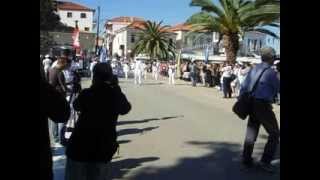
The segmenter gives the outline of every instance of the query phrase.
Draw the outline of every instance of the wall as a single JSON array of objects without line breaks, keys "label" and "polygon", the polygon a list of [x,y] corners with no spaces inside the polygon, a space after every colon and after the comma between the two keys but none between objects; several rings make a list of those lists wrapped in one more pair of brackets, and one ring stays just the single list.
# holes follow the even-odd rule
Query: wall
[{"label": "wall", "polygon": [[[81,48],[84,49],[89,50],[93,50],[95,47],[95,40],[96,34],[94,33],[90,33],[80,32],[80,34],[79,39]],[[49,32],[49,33],[53,38],[53,39],[57,44],[58,45],[72,45],[73,41],[72,37],[72,33],[56,32]]]},{"label": "wall", "polygon": [[116,52],[119,56],[121,56],[121,52],[122,53],[120,49],[120,45],[124,45],[125,47],[125,51],[127,47],[126,48],[127,44],[126,41],[127,37],[126,39],[127,34],[126,36],[127,32],[126,31],[122,31],[117,33],[116,33],[114,38],[113,41],[113,48],[112,46],[113,56]]},{"label": "wall", "polygon": [[[65,24],[72,27],[75,27],[75,21],[78,20],[78,26],[80,30],[81,31],[85,31],[85,27],[89,27],[89,32],[93,32],[93,12],[91,11],[81,11],[63,10],[58,10],[58,13],[60,17],[60,21]],[[81,18],[80,14],[82,13],[86,13],[86,18]],[[67,17],[67,13],[70,12],[72,13],[72,17],[70,18]]]}]

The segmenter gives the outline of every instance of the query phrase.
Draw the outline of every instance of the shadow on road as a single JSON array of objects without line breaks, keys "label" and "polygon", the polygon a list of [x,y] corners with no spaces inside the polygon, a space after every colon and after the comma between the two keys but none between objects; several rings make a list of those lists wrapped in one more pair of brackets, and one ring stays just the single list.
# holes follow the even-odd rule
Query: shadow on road
[{"label": "shadow on road", "polygon": [[173,116],[160,118],[156,118],[146,119],[140,120],[124,121],[118,121],[117,125],[133,124],[144,123],[150,122],[151,121],[164,120],[173,119],[181,117],[185,117],[182,115],[178,115],[180,116]]},{"label": "shadow on road", "polygon": [[148,131],[149,131],[159,128],[159,126],[155,126],[157,127],[151,127],[140,129],[136,128],[132,128],[128,129],[119,130],[117,134],[118,134],[118,137],[123,135],[138,134],[142,135],[143,134],[147,132]]},{"label": "shadow on road", "polygon": [[122,178],[126,173],[130,171],[130,169],[136,168],[140,166],[144,163],[159,160],[157,159],[161,159],[158,157],[146,157],[142,158],[134,159],[132,158],[126,159],[113,162],[111,162],[111,170],[110,168],[111,174],[111,179],[118,178]]},{"label": "shadow on road", "polygon": [[131,142],[131,140],[118,140],[118,142],[117,140],[118,144],[123,144]]},{"label": "shadow on road", "polygon": [[[280,179],[279,174],[269,174],[258,169],[253,169],[248,172],[242,172],[240,169],[240,163],[241,145],[237,144],[222,142],[205,142],[194,141],[186,143],[192,146],[196,146],[210,150],[210,153],[204,156],[196,157],[188,157],[180,159],[175,166],[163,168],[149,167],[144,168],[135,175],[129,180],[165,180],[176,180],[180,179],[187,180],[213,180],[211,179],[220,180],[276,180]],[[258,151],[262,151],[260,148]]]},{"label": "shadow on road", "polygon": [[158,83],[142,83],[142,85],[161,85],[165,83],[160,82]]}]

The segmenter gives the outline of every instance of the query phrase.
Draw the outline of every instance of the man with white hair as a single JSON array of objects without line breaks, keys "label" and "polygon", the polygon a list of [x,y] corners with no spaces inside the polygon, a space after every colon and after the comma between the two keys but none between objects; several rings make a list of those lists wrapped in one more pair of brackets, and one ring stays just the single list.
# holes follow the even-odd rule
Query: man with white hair
[{"label": "man with white hair", "polygon": [[263,155],[259,163],[259,167],[266,171],[270,172],[274,172],[274,168],[271,164],[278,147],[280,134],[279,126],[274,113],[272,110],[272,102],[275,95],[279,92],[280,86],[280,81],[277,76],[277,74],[271,67],[275,59],[275,50],[270,47],[265,47],[261,49],[261,55],[262,63],[258,64],[250,70],[240,89],[240,97],[245,93],[250,93],[252,100],[252,107],[249,117],[246,134],[243,151],[243,162],[245,169],[253,167],[253,161],[252,156],[254,145],[258,135],[261,124],[268,134],[268,141],[265,146]]}]

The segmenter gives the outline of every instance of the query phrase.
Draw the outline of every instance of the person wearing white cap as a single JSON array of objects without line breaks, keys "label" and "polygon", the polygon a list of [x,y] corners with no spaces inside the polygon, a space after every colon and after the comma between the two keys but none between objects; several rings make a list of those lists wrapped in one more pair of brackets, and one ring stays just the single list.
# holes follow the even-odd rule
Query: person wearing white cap
[{"label": "person wearing white cap", "polygon": [[48,74],[50,66],[51,66],[52,60],[51,60],[49,55],[47,54],[45,57],[45,58],[42,63],[43,63],[45,73],[46,77],[47,80],[48,78]]},{"label": "person wearing white cap", "polygon": [[258,64],[250,70],[240,89],[240,98],[244,93],[249,93],[252,97],[252,109],[249,117],[243,151],[243,164],[246,169],[253,167],[253,161],[252,156],[254,145],[258,135],[261,124],[268,134],[268,141],[265,146],[263,154],[258,166],[264,170],[271,173],[275,171],[275,169],[271,164],[278,147],[280,134],[279,126],[274,113],[272,110],[272,102],[275,95],[279,92],[280,86],[280,81],[277,76],[277,74],[271,67],[275,59],[275,50],[270,47],[265,47],[261,49],[261,57],[262,63]]}]

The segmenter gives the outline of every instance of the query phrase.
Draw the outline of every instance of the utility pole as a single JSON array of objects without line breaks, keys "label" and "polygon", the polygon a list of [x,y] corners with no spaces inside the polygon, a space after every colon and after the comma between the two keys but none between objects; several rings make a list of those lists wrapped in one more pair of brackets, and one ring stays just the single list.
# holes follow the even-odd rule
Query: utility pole
[{"label": "utility pole", "polygon": [[100,17],[100,6],[98,6],[98,17],[97,24],[98,22],[97,27],[96,44],[95,53],[97,56],[98,47],[99,35],[99,31]]}]

